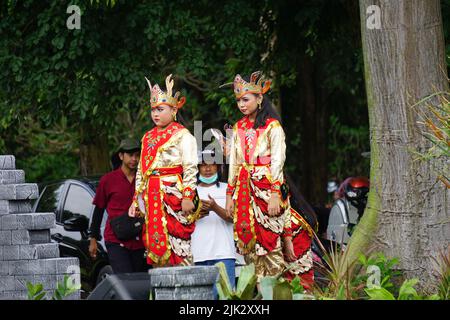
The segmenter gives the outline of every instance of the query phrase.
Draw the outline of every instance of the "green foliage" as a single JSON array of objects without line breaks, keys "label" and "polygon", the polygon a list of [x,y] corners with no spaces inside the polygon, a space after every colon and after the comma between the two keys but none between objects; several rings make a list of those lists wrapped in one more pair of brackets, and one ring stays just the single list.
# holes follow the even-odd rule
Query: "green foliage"
[{"label": "green foliage", "polygon": [[450,190],[450,170],[448,163],[450,156],[450,92],[436,92],[436,93],[424,98],[412,106],[416,111],[421,119],[419,123],[423,129],[420,134],[430,142],[431,146],[425,150],[411,150],[417,156],[417,160],[425,161],[430,163],[439,180]]},{"label": "green foliage", "polygon": [[[57,287],[51,299],[52,300],[61,300],[66,297],[71,295],[77,291],[80,290],[81,286],[80,284],[74,284],[72,280],[69,276],[65,275],[62,283],[58,282]],[[28,299],[31,300],[46,300],[46,292],[45,292],[42,284],[33,284],[27,281]]]},{"label": "green foliage", "polygon": [[439,277],[438,294],[441,300],[450,300],[450,250],[447,250],[447,252],[443,251],[439,253],[438,270]]},{"label": "green foliage", "polygon": [[302,294],[305,292],[304,288],[301,284],[301,282],[299,276],[296,276],[291,282],[290,284],[292,289],[292,293],[295,294]]},{"label": "green foliage", "polygon": [[378,252],[380,253],[373,254],[367,257],[361,253],[358,259],[363,271],[366,271],[358,275],[355,279],[355,283],[359,284],[363,283],[367,283],[369,276],[370,276],[367,272],[369,267],[373,266],[377,267],[380,272],[380,286],[392,294],[396,294],[397,292],[394,283],[391,281],[402,276],[402,272],[393,268],[399,263],[398,258],[387,258],[382,252]]},{"label": "green foliage", "polygon": [[[358,260],[350,264],[346,261],[347,257],[344,250],[335,250],[325,256],[328,266],[328,273],[324,275],[329,279],[327,285],[322,288],[316,284],[312,295],[305,292],[298,275],[290,282],[283,278],[284,271],[276,276],[268,276],[260,278],[259,292],[256,292],[256,279],[255,268],[253,264],[245,266],[241,271],[236,290],[233,290],[227,275],[225,266],[222,262],[215,265],[219,267],[219,279],[216,284],[220,300],[315,300],[353,300],[357,299],[382,300],[448,300],[450,267],[448,257],[442,256],[441,261],[445,276],[441,282],[438,294],[424,295],[419,294],[415,288],[419,281],[418,279],[406,279],[398,289],[392,280],[400,276],[400,271],[393,269],[399,262],[397,258],[388,258],[382,253],[375,253],[368,257],[361,254]],[[375,282],[370,283],[368,271],[369,266],[378,268],[380,280],[379,285]]]},{"label": "green foliage", "polygon": [[216,285],[220,300],[257,300],[261,299],[266,300],[311,300],[315,297],[305,293],[303,286],[300,283],[300,278],[296,277],[290,282],[281,276],[287,271],[285,270],[277,276],[265,276],[260,279],[259,288],[259,293],[256,290],[257,277],[255,273],[255,268],[254,264],[249,264],[242,268],[238,280],[236,290],[233,290],[228,277],[224,263],[217,263],[216,265],[219,269],[219,279]]},{"label": "green foliage", "polygon": [[422,296],[418,294],[414,287],[419,281],[417,278],[405,280],[399,290],[399,294],[397,298],[390,292],[384,288],[380,287],[366,288],[365,291],[371,300],[438,300],[440,299],[439,295],[435,294],[428,296]]},{"label": "green foliage", "polygon": [[[130,136],[140,138],[151,125],[148,109],[148,90],[143,76],[161,84],[167,74],[172,73],[176,76],[176,84],[188,98],[186,106],[181,111],[190,124],[202,118],[205,127],[223,128],[224,123],[234,123],[240,116],[230,89],[218,85],[231,81],[235,73],[247,74],[257,69],[265,70],[274,80],[270,95],[282,112],[289,154],[286,165],[287,171],[295,176],[309,175],[300,169],[298,159],[315,156],[328,158],[328,174],[340,178],[357,174],[367,175],[368,160],[361,158],[360,153],[368,150],[368,121],[362,67],[358,3],[353,1],[306,0],[301,2],[286,0],[261,0],[256,7],[252,2],[240,0],[219,2],[203,1],[178,1],[108,0],[73,1],[82,11],[80,30],[68,30],[66,24],[68,3],[59,1],[47,2],[26,0],[21,1],[4,1],[0,5],[0,62],[3,67],[0,72],[0,152],[16,154],[26,172],[33,171],[28,177],[39,182],[74,173],[80,157],[80,144],[100,135],[108,138],[108,146],[111,153],[121,138]],[[304,142],[314,133],[302,131],[302,112],[306,110],[302,97],[312,92],[318,108],[326,110],[322,113],[317,112],[317,123],[324,123],[330,138],[319,142],[328,145],[329,155],[305,155]],[[65,117],[67,122],[62,134],[36,148]],[[448,9],[450,1],[442,1],[445,38],[449,39]],[[311,64],[313,77],[305,78],[305,61]],[[54,154],[63,154],[63,160],[55,162]],[[447,45],[447,61],[450,61],[450,46]],[[36,130],[26,130],[31,124],[36,124]],[[311,92],[304,92],[302,88],[306,83]],[[55,153],[55,141],[60,149]],[[51,165],[56,170],[49,174]],[[90,128],[87,133],[80,128]]]},{"label": "green foliage", "polygon": [[260,294],[263,300],[313,300],[316,298],[311,295],[306,293],[302,285],[299,277],[297,275],[292,281],[288,281],[281,276],[286,272],[286,270],[277,276],[270,276],[262,277],[260,281]]},{"label": "green foliage", "polygon": [[34,285],[31,283],[27,282],[26,287],[27,285],[28,295],[28,299],[31,300],[43,300],[46,294],[47,293],[43,292],[43,286],[42,284],[38,284]]},{"label": "green foliage", "polygon": [[328,252],[317,237],[316,239],[324,255],[325,265],[318,264],[318,267],[322,274],[327,280],[327,284],[325,288],[316,285],[314,289],[314,295],[320,299],[336,299],[341,300],[348,299],[348,300],[360,298],[360,291],[363,287],[357,276],[361,268],[357,260],[351,262],[348,255],[348,250],[345,250],[337,246],[331,248],[330,252]]},{"label": "green foliage", "polygon": [[288,281],[284,280],[285,281],[281,281],[277,282],[273,288],[273,300],[292,300],[293,298],[292,289]]},{"label": "green foliage", "polygon": [[[361,253],[358,259],[352,262],[348,260],[347,250],[341,250],[337,248],[332,248],[330,253],[326,252],[319,240],[319,245],[325,253],[326,268],[327,272],[320,272],[327,278],[327,282],[324,287],[316,284],[314,290],[314,296],[320,300],[347,300],[351,299],[388,300],[433,300],[448,299],[447,295],[450,281],[450,259],[448,254],[440,254],[440,283],[437,294],[425,295],[419,294],[415,288],[419,281],[418,279],[405,279],[399,289],[396,284],[402,275],[400,271],[395,268],[399,262],[398,258],[389,258],[380,252],[372,254],[368,257]],[[376,269],[378,272],[371,272]]]},{"label": "green foliage", "polygon": [[370,300],[395,300],[395,297],[388,291],[384,288],[378,287],[379,288],[375,288],[365,289],[365,291],[370,298]]},{"label": "green foliage", "polygon": [[[219,85],[229,80],[237,71],[246,72],[259,68],[259,48],[263,48],[257,22],[264,0],[258,8],[245,1],[215,3],[200,1],[193,6],[189,1],[154,1],[150,4],[144,1],[73,1],[81,8],[81,30],[68,30],[66,26],[66,3],[56,2],[46,3],[29,0],[21,2],[9,2],[0,4],[0,61],[4,67],[0,72],[0,145],[2,153],[13,153],[18,159],[33,158],[22,162],[26,171],[33,171],[31,178],[46,181],[53,177],[72,174],[80,156],[80,144],[102,135],[107,135],[111,153],[120,139],[130,136],[140,138],[151,125],[148,107],[149,92],[143,76],[161,84],[167,74],[173,73],[188,102],[181,112],[189,120],[188,127],[196,119],[206,119],[204,125],[222,128],[225,121],[235,120],[239,115],[230,89],[218,89]],[[42,143],[42,136],[59,146],[58,154],[64,154],[64,161],[55,162],[53,143]],[[63,131],[53,130],[64,118],[67,122]],[[58,167],[52,175],[48,174],[48,166]],[[60,133],[55,137],[49,137],[55,131]]]},{"label": "green foliage", "polygon": [[349,125],[343,124],[341,120],[335,115],[330,116],[329,141],[328,148],[332,156],[329,165],[330,176],[338,177],[342,179],[349,176],[369,176],[370,158],[364,158],[361,154],[370,150],[369,141],[369,134],[368,123],[356,124]]},{"label": "green foliage", "polygon": [[257,277],[255,273],[255,268],[254,264],[247,265],[242,268],[237,283],[236,289],[234,291],[227,274],[225,266],[221,261],[215,265],[219,268],[219,279],[216,285],[220,301],[221,300],[250,300],[254,298],[255,294],[255,290],[257,281]]}]

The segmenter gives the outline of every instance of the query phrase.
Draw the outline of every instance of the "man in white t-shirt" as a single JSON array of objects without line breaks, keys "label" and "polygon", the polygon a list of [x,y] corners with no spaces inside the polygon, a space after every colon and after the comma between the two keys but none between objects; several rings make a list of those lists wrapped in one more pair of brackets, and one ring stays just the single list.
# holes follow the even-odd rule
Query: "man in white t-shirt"
[{"label": "man in white t-shirt", "polygon": [[[223,262],[226,268],[227,274],[233,287],[235,287],[235,272],[236,258],[240,258],[236,252],[233,237],[233,221],[226,216],[225,205],[227,184],[220,182],[219,165],[214,163],[214,161],[206,161],[202,158],[199,162],[199,172],[197,190],[203,205],[201,211],[202,217],[196,221],[196,226],[191,239],[191,245],[194,262],[197,265],[214,265],[219,262]],[[214,289],[215,296],[217,296],[216,286]]]}]

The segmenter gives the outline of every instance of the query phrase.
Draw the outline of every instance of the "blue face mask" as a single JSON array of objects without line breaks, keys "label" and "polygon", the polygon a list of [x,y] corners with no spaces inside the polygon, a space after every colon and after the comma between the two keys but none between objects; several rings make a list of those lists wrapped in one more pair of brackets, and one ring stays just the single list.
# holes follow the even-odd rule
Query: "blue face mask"
[{"label": "blue face mask", "polygon": [[215,184],[218,179],[218,173],[217,173],[210,177],[205,177],[201,175],[199,175],[199,178],[200,182],[207,184]]}]

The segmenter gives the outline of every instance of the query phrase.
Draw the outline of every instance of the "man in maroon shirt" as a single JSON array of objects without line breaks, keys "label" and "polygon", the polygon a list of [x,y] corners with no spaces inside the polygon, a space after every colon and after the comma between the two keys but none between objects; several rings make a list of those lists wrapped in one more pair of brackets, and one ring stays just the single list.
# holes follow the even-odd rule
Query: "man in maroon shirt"
[{"label": "man in maroon shirt", "polygon": [[132,202],[135,189],[135,179],[138,162],[140,158],[140,142],[132,139],[125,139],[120,144],[117,154],[121,161],[120,167],[104,175],[100,180],[93,203],[95,207],[92,222],[90,228],[90,243],[89,250],[91,257],[95,259],[97,254],[97,241],[101,239],[100,232],[100,225],[103,217],[103,213],[106,208],[107,218],[104,234],[104,238],[110,264],[114,273],[121,273],[142,272],[146,270],[147,266],[145,260],[145,250],[141,237],[125,241],[118,240],[114,233],[109,221],[127,212]]}]

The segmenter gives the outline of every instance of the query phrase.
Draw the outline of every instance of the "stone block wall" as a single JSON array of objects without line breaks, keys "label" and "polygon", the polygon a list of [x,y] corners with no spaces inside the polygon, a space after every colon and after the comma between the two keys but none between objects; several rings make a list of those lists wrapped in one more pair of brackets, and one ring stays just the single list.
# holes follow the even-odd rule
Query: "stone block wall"
[{"label": "stone block wall", "polygon": [[153,300],[214,300],[213,290],[213,286],[217,280],[219,275],[218,267],[214,266],[182,266],[180,267],[173,267],[155,268],[149,270],[150,278],[150,284]]},{"label": "stone block wall", "polygon": [[[15,158],[11,155],[0,155],[0,300],[8,299],[27,299],[27,282],[35,283],[42,283],[45,291],[50,293],[46,296],[50,298],[58,282],[62,282],[66,274],[79,283],[80,279],[80,273],[79,262],[77,258],[59,258],[58,243],[51,243],[50,234],[50,229],[55,226],[55,213],[32,213],[31,200],[38,198],[38,185],[31,183],[25,183],[25,171],[15,169]],[[66,299],[80,299],[79,291]]]}]

